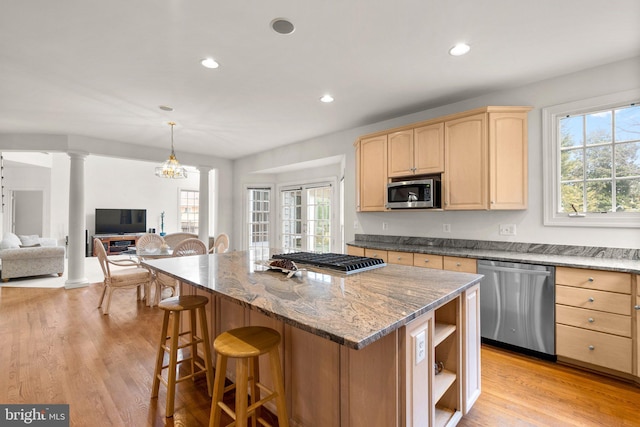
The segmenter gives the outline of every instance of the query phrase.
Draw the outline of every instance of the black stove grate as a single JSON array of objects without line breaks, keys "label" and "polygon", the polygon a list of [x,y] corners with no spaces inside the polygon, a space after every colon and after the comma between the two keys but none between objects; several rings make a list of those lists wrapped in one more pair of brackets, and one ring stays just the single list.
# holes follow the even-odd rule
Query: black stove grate
[{"label": "black stove grate", "polygon": [[338,270],[348,274],[386,266],[384,260],[375,258],[357,256],[333,253],[321,253],[299,252],[273,255],[273,258],[280,259],[285,259],[293,261],[297,263],[306,264]]}]

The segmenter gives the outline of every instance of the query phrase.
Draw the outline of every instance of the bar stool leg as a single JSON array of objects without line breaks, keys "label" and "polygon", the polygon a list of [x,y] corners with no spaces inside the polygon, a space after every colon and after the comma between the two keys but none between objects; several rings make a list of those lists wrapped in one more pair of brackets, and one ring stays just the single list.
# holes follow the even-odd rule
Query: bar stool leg
[{"label": "bar stool leg", "polygon": [[[196,338],[197,334],[196,309],[189,310],[190,329],[190,333],[191,353],[190,365],[192,373],[196,371],[196,367],[195,363],[197,355],[197,347]],[[193,379],[195,382],[195,377]]]},{"label": "bar stool leg", "polygon": [[199,307],[198,311],[201,327],[201,332],[203,340],[204,348],[204,352],[206,375],[209,396],[212,396],[213,392],[213,383],[214,377],[212,364],[212,360],[211,349],[208,331],[208,327],[206,317],[205,307]]},{"label": "bar stool leg", "polygon": [[275,391],[277,392],[276,402],[278,421],[279,427],[289,427],[289,423],[286,406],[286,397],[284,387],[278,347],[276,345],[269,353],[269,358]]},{"label": "bar stool leg", "polygon": [[166,344],[167,335],[170,315],[171,312],[165,311],[163,319],[163,323],[161,332],[160,343],[158,349],[154,378],[152,389],[152,398],[158,397],[159,388],[160,382],[160,375],[161,375],[165,352],[164,348]]},{"label": "bar stool leg", "polygon": [[173,320],[170,350],[170,355],[168,371],[167,392],[166,417],[173,417],[174,405],[176,381],[177,358],[177,354],[179,343],[180,315],[180,311],[175,311],[173,315],[174,316]]},{"label": "bar stool leg", "polygon": [[227,357],[219,354],[218,353],[216,362],[215,377],[212,402],[209,427],[220,427],[221,415],[222,410],[218,404],[218,402],[222,400],[224,393],[226,375],[227,361]]},{"label": "bar stool leg", "polygon": [[247,400],[248,390],[248,367],[249,361],[246,357],[240,359],[236,359],[236,397],[235,401],[236,427],[247,427],[247,410],[248,404]]},{"label": "bar stool leg", "polygon": [[[254,404],[260,400],[260,389],[257,384],[259,383],[260,376],[259,363],[259,357],[254,357],[250,359],[249,364],[250,374],[252,378],[250,391],[251,393],[251,404]],[[261,412],[262,406],[256,408],[254,415],[252,418],[252,427],[257,427],[257,421],[261,416]]]}]

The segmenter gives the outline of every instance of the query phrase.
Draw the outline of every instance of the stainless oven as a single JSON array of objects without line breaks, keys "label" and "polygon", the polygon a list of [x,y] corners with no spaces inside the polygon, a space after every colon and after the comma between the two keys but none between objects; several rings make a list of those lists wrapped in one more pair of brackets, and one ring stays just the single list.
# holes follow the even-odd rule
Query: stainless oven
[{"label": "stainless oven", "polygon": [[432,208],[440,208],[440,181],[439,177],[432,177],[427,179],[392,182],[387,184],[387,200],[386,207],[390,209]]}]

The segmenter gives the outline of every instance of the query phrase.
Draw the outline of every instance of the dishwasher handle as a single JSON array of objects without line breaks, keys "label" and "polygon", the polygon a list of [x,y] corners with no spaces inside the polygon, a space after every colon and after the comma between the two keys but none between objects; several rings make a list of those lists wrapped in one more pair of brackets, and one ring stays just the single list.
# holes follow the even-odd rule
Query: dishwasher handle
[{"label": "dishwasher handle", "polygon": [[479,264],[479,270],[484,269],[492,271],[513,272],[520,274],[538,275],[545,276],[550,276],[551,272],[547,270],[532,270],[510,267],[497,266],[484,264]]}]

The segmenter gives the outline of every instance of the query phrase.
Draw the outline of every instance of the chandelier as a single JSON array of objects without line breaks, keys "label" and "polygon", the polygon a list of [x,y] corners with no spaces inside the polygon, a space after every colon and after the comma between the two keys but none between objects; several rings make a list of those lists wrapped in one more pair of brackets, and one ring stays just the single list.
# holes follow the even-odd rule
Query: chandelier
[{"label": "chandelier", "polygon": [[174,122],[167,122],[171,127],[171,153],[168,160],[163,163],[162,165],[155,168],[155,175],[159,177],[173,179],[181,179],[187,177],[186,169],[179,163],[175,155],[174,150],[173,129],[176,123]]}]

